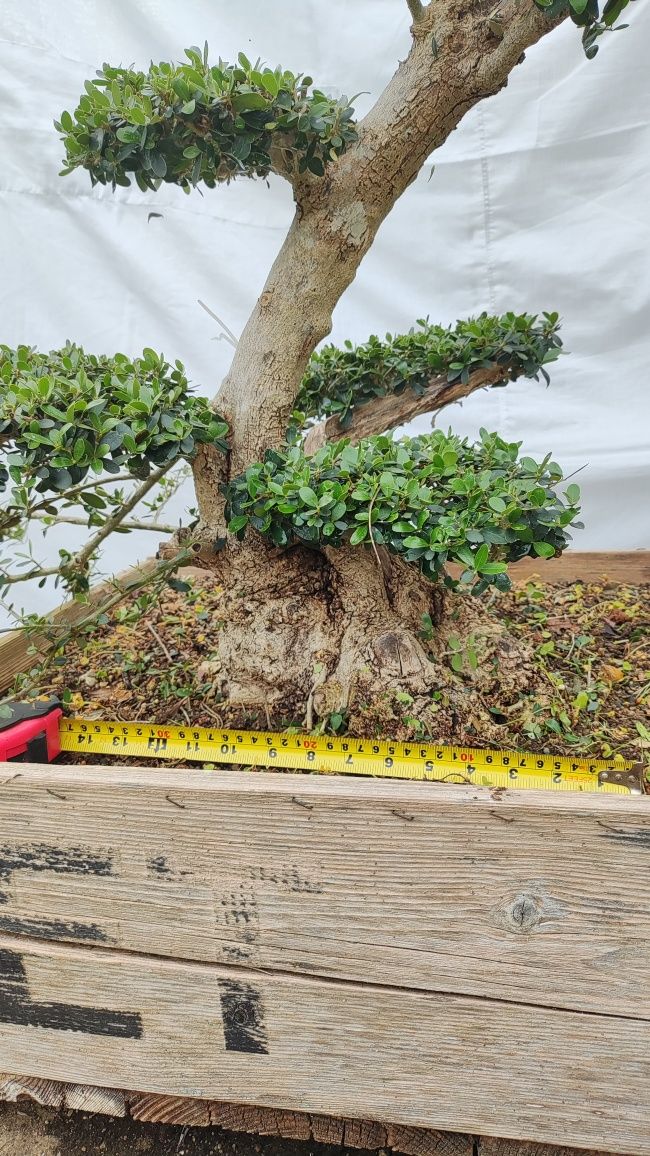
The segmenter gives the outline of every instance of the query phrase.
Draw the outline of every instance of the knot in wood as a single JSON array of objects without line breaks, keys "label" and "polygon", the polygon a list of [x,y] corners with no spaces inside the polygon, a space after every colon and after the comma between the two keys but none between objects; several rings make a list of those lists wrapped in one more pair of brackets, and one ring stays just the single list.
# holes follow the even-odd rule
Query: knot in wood
[{"label": "knot in wood", "polygon": [[530,892],[520,892],[508,905],[504,913],[506,925],[513,931],[523,933],[530,931],[541,921],[544,904],[541,897]]}]

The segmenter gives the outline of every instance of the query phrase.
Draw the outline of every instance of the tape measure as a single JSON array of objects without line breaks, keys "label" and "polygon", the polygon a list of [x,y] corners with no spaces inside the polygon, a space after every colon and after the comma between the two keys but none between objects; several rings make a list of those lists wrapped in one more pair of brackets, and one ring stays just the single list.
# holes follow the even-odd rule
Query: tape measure
[{"label": "tape measure", "polygon": [[60,749],[66,751],[134,757],[197,761],[210,764],[233,764],[246,766],[427,781],[474,784],[478,786],[619,793],[643,793],[643,766],[619,760],[583,760],[553,755],[408,742],[396,742],[283,733],[215,729],[60,718]]}]

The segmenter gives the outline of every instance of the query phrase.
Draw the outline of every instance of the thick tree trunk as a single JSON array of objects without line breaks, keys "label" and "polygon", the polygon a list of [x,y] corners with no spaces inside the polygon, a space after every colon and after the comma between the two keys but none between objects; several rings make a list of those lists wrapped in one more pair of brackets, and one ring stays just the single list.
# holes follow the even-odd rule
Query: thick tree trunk
[{"label": "thick tree trunk", "polygon": [[[224,718],[242,725],[282,728],[288,725],[312,726],[340,713],[351,734],[446,735],[468,743],[472,733],[497,741],[498,733],[490,707],[511,705],[528,688],[533,672],[533,657],[526,645],[513,639],[476,598],[444,593],[410,566],[382,552],[379,562],[371,552],[352,548],[321,552],[299,547],[282,552],[259,542],[222,553],[216,578],[222,591],[219,656],[204,664],[202,673],[223,702]],[[456,648],[475,651],[479,660],[475,670],[468,664],[460,676],[451,669],[451,656]],[[423,629],[431,621],[434,631]]]},{"label": "thick tree trunk", "polygon": [[[414,26],[412,50],[359,128],[359,140],[319,178],[308,174],[294,178],[295,218],[241,338],[214,407],[230,422],[231,453],[224,464],[208,449],[199,454],[194,469],[202,523],[196,559],[212,569],[223,590],[223,626],[220,653],[209,672],[228,704],[249,720],[314,723],[332,713],[345,713],[352,732],[398,731],[406,712],[427,732],[454,733],[467,713],[465,686],[450,671],[448,656],[450,634],[462,642],[473,633],[481,658],[478,670],[468,676],[475,689],[483,739],[491,733],[487,699],[501,679],[501,702],[527,684],[530,657],[482,614],[479,604],[469,599],[446,599],[413,568],[357,547],[323,553],[298,547],[279,553],[251,534],[242,545],[226,535],[219,483],[238,474],[270,448],[281,446],[309,356],[330,330],[333,308],[353,279],[383,220],[425,162],[474,104],[500,89],[526,49],[554,26],[531,0],[505,0],[499,7],[499,33],[493,34],[492,4],[477,0],[432,0]],[[424,613],[438,626],[427,646],[419,636]],[[375,429],[383,420],[380,402],[374,418],[368,405],[359,420]]]}]

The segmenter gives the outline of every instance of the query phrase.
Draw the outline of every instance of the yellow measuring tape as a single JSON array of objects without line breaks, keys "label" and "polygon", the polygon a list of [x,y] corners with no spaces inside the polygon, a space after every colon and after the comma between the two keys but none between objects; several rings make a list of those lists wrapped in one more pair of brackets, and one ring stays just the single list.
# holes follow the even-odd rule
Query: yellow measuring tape
[{"label": "yellow measuring tape", "polygon": [[164,725],[100,721],[63,718],[60,724],[61,750],[134,757],[190,760],[211,764],[229,764],[330,773],[469,784],[492,787],[635,793],[643,792],[643,769],[619,760],[584,760],[542,754],[407,742],[375,741],[370,739],[322,737],[299,734],[168,726]]}]

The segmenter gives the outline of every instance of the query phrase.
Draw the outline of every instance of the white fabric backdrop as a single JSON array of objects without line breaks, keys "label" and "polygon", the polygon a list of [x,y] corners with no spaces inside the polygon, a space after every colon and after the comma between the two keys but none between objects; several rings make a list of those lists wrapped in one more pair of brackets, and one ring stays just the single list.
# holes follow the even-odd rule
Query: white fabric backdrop
[{"label": "white fabric backdrop", "polygon": [[[439,423],[473,435],[481,424],[523,441],[531,454],[551,450],[568,472],[582,467],[586,528],[574,543],[581,549],[630,549],[650,546],[648,363],[650,359],[650,122],[650,4],[631,6],[631,28],[608,38],[594,62],[585,61],[574,26],[563,26],[532,50],[503,92],[474,110],[436,156],[432,180],[430,164],[396,207],[335,313],[333,340],[406,329],[421,315],[445,322],[482,311],[559,309],[568,356],[553,369],[551,389],[528,381],[476,396],[446,412]],[[178,59],[184,47],[208,40],[212,55],[232,59],[238,51],[314,75],[319,85],[350,94],[365,90],[356,107],[363,113],[408,49],[408,13],[404,0],[276,0],[272,6],[261,0],[110,0],[3,0],[0,13],[0,168],[1,341],[54,348],[70,337],[94,352],[138,352],[146,344],[184,361],[193,380],[212,394],[227,366],[231,347],[214,339],[218,328],[196,303],[204,300],[239,333],[289,224],[293,207],[287,185],[243,182],[199,196],[165,186],[157,195],[92,188],[84,173],[58,179],[62,151],[51,121],[65,108],[74,108],[85,79],[104,61],[146,67],[150,59]],[[154,551],[154,535],[142,533],[116,539],[102,559],[107,573]],[[58,601],[52,591],[18,589],[29,609],[44,609]],[[59,540],[52,534],[36,545],[43,557],[54,557]],[[193,499],[187,490],[169,512],[178,515]],[[81,539],[69,526],[67,545]],[[151,209],[165,215],[147,224]]]}]

